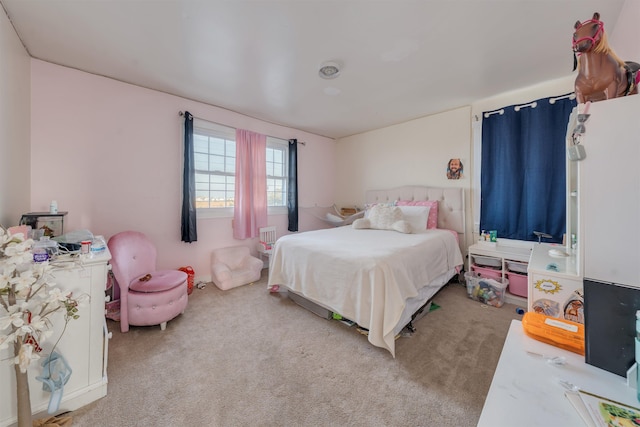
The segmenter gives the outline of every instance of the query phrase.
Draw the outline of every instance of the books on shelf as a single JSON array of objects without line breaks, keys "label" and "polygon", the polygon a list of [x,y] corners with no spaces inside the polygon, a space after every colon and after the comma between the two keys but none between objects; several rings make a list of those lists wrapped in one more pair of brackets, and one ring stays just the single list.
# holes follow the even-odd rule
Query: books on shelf
[{"label": "books on shelf", "polygon": [[640,408],[630,406],[581,390],[576,391],[566,391],[565,395],[574,407],[588,427],[592,427],[627,426],[632,427],[640,424]]}]

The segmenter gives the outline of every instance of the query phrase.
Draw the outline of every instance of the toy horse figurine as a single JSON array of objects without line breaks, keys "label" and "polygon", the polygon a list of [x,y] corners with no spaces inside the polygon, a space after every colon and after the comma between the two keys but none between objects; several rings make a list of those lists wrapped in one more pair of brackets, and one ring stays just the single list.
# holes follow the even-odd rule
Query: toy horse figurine
[{"label": "toy horse figurine", "polygon": [[640,78],[638,71],[640,64],[633,62],[623,62],[613,51],[608,43],[603,23],[600,19],[600,14],[596,12],[591,20],[583,22],[577,21],[574,27],[575,31],[573,35],[573,52],[580,57],[577,59],[578,75],[575,81],[575,92],[578,103],[584,103],[588,101],[599,101],[638,93],[638,85]]}]

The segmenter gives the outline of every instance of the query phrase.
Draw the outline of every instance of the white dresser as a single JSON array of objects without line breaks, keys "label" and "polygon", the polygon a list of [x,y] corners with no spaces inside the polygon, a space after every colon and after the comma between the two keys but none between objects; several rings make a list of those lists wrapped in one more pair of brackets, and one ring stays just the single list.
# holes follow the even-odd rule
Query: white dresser
[{"label": "white dresser", "polygon": [[[76,295],[85,294],[89,295],[90,301],[79,307],[79,318],[70,321],[55,351],[64,356],[73,371],[68,382],[64,387],[64,392],[58,413],[76,409],[107,395],[107,373],[108,334],[105,319],[105,287],[110,256],[107,248],[105,253],[99,256],[82,258],[81,262],[69,269],[55,271],[56,280]],[[13,363],[13,347],[0,351],[0,426],[7,426],[17,422],[17,403],[15,387],[15,373]],[[44,344],[40,360],[29,367],[29,384],[33,414],[47,411],[51,394],[42,390],[43,383],[37,380],[36,376],[41,375],[42,370],[40,363],[50,352],[64,325],[63,313],[56,313],[54,333]],[[58,261],[65,259],[59,256]]]}]

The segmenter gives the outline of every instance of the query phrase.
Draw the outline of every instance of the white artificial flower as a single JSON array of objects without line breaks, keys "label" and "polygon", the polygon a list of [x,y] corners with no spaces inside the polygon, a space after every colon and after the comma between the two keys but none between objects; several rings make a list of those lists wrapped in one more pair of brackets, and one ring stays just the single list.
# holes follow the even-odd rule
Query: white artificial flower
[{"label": "white artificial flower", "polygon": [[21,240],[21,242],[11,241],[6,245],[4,250],[5,256],[9,257],[20,256],[26,252],[30,251],[31,247]]},{"label": "white artificial flower", "polygon": [[27,290],[31,288],[31,286],[35,283],[37,279],[33,276],[33,272],[31,270],[27,270],[14,277],[10,279],[10,283],[15,286],[16,292],[20,292],[26,288]]},{"label": "white artificial flower", "polygon": [[[22,234],[10,235],[0,226],[0,296],[5,304],[0,306],[0,350],[8,348],[11,343],[20,343],[20,349],[13,362],[25,373],[31,361],[39,358],[33,344],[25,343],[30,337],[34,337],[41,343],[53,335],[53,315],[58,319],[66,318],[65,304],[73,304],[77,299],[68,291],[64,291],[58,287],[53,274],[54,268],[49,262],[34,263],[32,250],[33,240],[25,238]],[[65,315],[57,315],[58,311]]]},{"label": "white artificial flower", "polygon": [[54,300],[62,301],[62,302],[66,301],[69,297],[69,292],[65,293],[60,289],[56,287],[49,289],[49,300],[53,301]]},{"label": "white artificial flower", "polygon": [[30,324],[34,331],[43,331],[47,329],[48,329],[48,323],[46,319],[38,315],[34,315],[31,319]]},{"label": "white artificial flower", "polygon": [[[18,328],[22,327],[24,323],[23,314],[22,312],[14,312],[7,316],[0,318],[0,330],[6,329],[12,325]],[[16,306],[9,306],[10,310]]]},{"label": "white artificial flower", "polygon": [[21,337],[25,337],[29,335],[34,335],[35,331],[31,325],[27,323],[23,323],[23,325],[17,329],[16,330],[15,332],[17,336]]},{"label": "white artificial flower", "polygon": [[33,351],[34,348],[32,344],[22,344],[20,351],[18,355],[15,359],[15,364],[18,364],[22,373],[25,373],[32,360],[36,360],[39,359],[39,355]]},{"label": "white artificial flower", "polygon": [[4,271],[0,271],[0,290],[6,290],[10,288],[11,286],[10,282],[9,282],[12,276],[10,274],[6,274]]}]

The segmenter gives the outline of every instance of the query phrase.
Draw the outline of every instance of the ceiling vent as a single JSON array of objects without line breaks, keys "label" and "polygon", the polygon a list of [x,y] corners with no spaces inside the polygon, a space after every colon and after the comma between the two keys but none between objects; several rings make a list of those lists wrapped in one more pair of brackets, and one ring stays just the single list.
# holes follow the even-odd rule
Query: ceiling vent
[{"label": "ceiling vent", "polygon": [[340,70],[340,64],[332,61],[328,61],[323,63],[320,68],[318,73],[321,78],[328,79],[333,79],[339,76],[341,71]]}]

